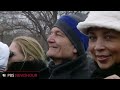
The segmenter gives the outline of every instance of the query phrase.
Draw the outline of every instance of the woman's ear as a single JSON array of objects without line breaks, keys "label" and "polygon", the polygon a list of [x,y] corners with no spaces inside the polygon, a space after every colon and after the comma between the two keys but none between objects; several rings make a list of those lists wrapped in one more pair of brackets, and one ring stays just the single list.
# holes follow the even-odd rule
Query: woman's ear
[{"label": "woman's ear", "polygon": [[31,61],[35,59],[31,56],[29,56],[28,59],[29,60]]}]

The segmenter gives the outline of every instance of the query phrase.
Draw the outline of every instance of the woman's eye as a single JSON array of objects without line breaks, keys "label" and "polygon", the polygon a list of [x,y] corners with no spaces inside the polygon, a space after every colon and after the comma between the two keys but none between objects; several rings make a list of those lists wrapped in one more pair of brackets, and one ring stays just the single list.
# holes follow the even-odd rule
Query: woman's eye
[{"label": "woman's eye", "polygon": [[111,32],[107,33],[104,37],[106,40],[110,40],[116,38],[116,34],[115,34]]},{"label": "woman's eye", "polygon": [[106,35],[105,38],[107,40],[111,40],[115,38],[115,37],[110,35]]},{"label": "woman's eye", "polygon": [[96,40],[96,37],[94,36],[88,36],[89,38],[89,40]]},{"label": "woman's eye", "polygon": [[111,38],[111,36],[107,36],[104,38],[109,39]]}]

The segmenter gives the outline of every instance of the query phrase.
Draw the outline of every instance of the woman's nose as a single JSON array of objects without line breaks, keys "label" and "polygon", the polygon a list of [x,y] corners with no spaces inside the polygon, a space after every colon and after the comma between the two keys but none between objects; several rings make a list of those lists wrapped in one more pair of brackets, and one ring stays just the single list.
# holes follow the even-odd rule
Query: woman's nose
[{"label": "woman's nose", "polygon": [[98,51],[101,50],[105,49],[104,41],[100,39],[98,39],[95,44],[95,48],[94,49]]}]

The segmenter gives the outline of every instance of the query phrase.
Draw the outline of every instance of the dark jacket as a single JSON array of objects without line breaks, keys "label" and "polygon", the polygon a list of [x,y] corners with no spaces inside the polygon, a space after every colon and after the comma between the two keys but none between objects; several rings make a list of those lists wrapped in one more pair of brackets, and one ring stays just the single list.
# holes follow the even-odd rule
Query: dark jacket
[{"label": "dark jacket", "polygon": [[43,61],[37,61],[33,60],[35,61],[31,61],[19,62],[15,62],[11,64],[8,68],[7,72],[21,71],[30,72],[36,73],[40,76],[37,78],[42,79],[48,79],[49,76],[49,72],[46,65]]},{"label": "dark jacket", "polygon": [[96,67],[97,67],[95,71],[93,73],[91,77],[91,79],[103,79],[114,74],[118,75],[119,77],[120,75],[120,64],[116,64],[112,66],[108,69],[103,70],[99,68],[99,67],[96,63]]},{"label": "dark jacket", "polygon": [[49,78],[50,79],[89,79],[91,75],[91,73],[89,69],[88,60],[86,59],[86,55],[82,55],[84,56],[80,56],[78,59],[74,60],[65,60],[65,62],[59,65],[55,65],[53,61],[51,62],[50,62],[49,66],[49,70],[51,74]]}]

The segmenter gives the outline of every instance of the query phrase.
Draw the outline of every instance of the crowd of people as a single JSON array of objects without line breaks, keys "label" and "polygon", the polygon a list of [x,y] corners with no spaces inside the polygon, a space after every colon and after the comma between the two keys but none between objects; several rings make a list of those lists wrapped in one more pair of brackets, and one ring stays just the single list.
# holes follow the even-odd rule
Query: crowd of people
[{"label": "crowd of people", "polygon": [[52,27],[51,32],[47,40],[48,44],[49,47],[47,52],[45,53],[41,45],[38,41],[31,37],[25,36],[19,36],[15,38],[9,46],[7,44],[0,42],[0,69],[1,73],[7,72],[22,71],[35,71],[39,72],[39,79],[120,79],[120,52],[119,48],[120,44],[120,11],[90,11],[88,15],[89,16],[75,14],[65,15],[61,16]]}]

